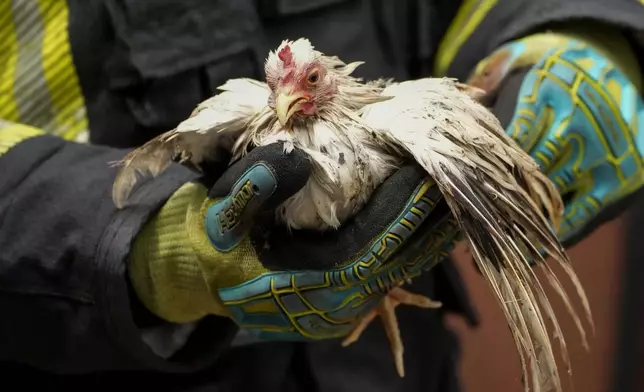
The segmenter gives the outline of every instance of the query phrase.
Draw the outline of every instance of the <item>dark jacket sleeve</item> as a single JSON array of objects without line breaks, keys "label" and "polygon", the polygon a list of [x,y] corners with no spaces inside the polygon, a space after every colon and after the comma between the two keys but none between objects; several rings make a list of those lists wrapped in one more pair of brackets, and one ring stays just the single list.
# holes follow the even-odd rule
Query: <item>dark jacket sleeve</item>
[{"label": "dark jacket sleeve", "polygon": [[226,346],[234,331],[229,321],[213,317],[204,319],[193,333],[186,346],[169,360],[157,357],[141,339],[140,323],[135,322],[135,316],[142,320],[143,309],[128,286],[126,262],[131,243],[142,225],[182,183],[194,178],[194,173],[176,165],[154,180],[147,181],[133,194],[131,206],[119,211],[111,201],[111,187],[117,171],[108,164],[121,158],[127,151],[72,143],[51,136],[41,136],[23,141],[0,157],[0,360],[23,363],[46,370],[63,373],[78,373],[109,370],[144,369],[174,372],[193,371],[213,362],[220,348]]}]

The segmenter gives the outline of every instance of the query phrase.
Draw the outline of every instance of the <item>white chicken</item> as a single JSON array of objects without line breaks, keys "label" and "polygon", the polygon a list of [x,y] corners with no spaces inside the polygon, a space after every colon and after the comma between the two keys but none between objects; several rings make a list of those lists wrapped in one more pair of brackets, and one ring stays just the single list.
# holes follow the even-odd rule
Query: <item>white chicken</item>
[{"label": "white chicken", "polygon": [[[199,104],[190,118],[131,153],[121,162],[122,168],[114,184],[113,199],[122,208],[141,173],[158,174],[172,161],[188,162],[197,168],[222,148],[231,152],[234,161],[256,146],[284,142],[285,154],[297,148],[307,153],[313,164],[313,172],[306,186],[278,208],[276,219],[293,229],[333,230],[361,209],[376,188],[407,159],[415,159],[437,183],[469,244],[477,264],[498,298],[509,323],[519,351],[524,373],[531,368],[534,390],[562,388],[542,310],[551,321],[567,362],[566,346],[556,318],[543,289],[530,265],[531,260],[543,268],[549,281],[563,298],[583,337],[584,329],[558,279],[545,262],[542,250],[563,266],[576,287],[590,321],[590,309],[584,293],[550,224],[557,228],[562,216],[563,203],[555,187],[526,153],[506,134],[496,118],[476,100],[481,91],[449,79],[428,78],[398,83],[382,80],[365,82],[351,75],[361,62],[347,64],[336,57],[327,56],[316,50],[306,38],[293,41],[285,41],[265,60],[266,83],[248,79],[232,79],[220,87],[221,93]],[[438,303],[398,288],[392,290],[379,307],[361,321],[344,343],[352,343],[377,314],[384,316],[387,332],[390,337],[398,371],[403,375],[402,354],[403,350],[393,308],[400,303],[434,308]]]}]

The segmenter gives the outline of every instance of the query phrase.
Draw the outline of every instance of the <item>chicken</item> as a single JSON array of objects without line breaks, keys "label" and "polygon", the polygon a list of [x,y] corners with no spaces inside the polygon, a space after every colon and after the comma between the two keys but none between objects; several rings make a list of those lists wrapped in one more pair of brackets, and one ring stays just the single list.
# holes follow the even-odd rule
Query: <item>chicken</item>
[{"label": "chicken", "polygon": [[[413,159],[435,180],[459,225],[477,264],[499,300],[515,340],[525,376],[530,368],[534,390],[562,388],[545,320],[550,320],[567,364],[566,344],[548,299],[530,263],[545,271],[548,280],[563,299],[585,341],[584,327],[561,283],[545,261],[547,254],[562,266],[575,286],[590,325],[592,321],[589,304],[566,255],[551,226],[557,227],[563,216],[563,203],[555,187],[526,153],[506,134],[496,118],[478,102],[482,91],[446,78],[427,78],[397,83],[387,80],[363,81],[350,75],[362,62],[347,63],[317,51],[306,38],[284,42],[268,55],[265,65],[266,83],[245,78],[230,80],[220,87],[221,93],[199,104],[191,116],[174,129],[155,138],[123,158],[113,189],[113,200],[121,209],[142,174],[158,175],[174,160],[199,168],[210,160],[221,159],[221,151],[228,151],[235,161],[254,147],[283,141],[286,154],[297,148],[306,151],[314,165],[306,186],[276,209],[276,220],[293,229],[334,230],[362,208],[376,188],[406,160]],[[428,308],[437,307],[439,303],[396,287],[389,292],[379,307],[361,321],[345,341],[345,345],[355,341],[377,314],[383,316],[399,373],[403,377],[402,344],[393,309],[400,303]]]}]

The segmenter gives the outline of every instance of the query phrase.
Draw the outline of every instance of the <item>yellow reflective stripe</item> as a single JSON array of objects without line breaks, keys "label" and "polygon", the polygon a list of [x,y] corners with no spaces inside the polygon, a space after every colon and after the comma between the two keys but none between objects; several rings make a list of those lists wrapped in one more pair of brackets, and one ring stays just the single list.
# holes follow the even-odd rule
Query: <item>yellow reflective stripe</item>
[{"label": "yellow reflective stripe", "polygon": [[16,102],[13,95],[13,81],[16,67],[18,46],[13,24],[11,8],[11,3],[7,1],[0,1],[0,119],[12,121],[18,121],[18,110]]},{"label": "yellow reflective stripe", "polygon": [[42,135],[43,131],[26,125],[0,121],[0,156],[6,153],[10,149],[21,142],[29,138]]},{"label": "yellow reflective stripe", "polygon": [[65,0],[6,0],[0,2],[0,120],[10,121],[29,125],[70,140],[83,141],[87,140],[88,126],[84,100],[73,62],[68,36],[68,10]]},{"label": "yellow reflective stripe", "polygon": [[57,129],[55,133],[69,140],[77,140],[83,132],[87,133],[88,123],[86,115],[84,99],[75,70],[68,37],[68,9],[65,1],[57,0],[38,0],[38,5],[43,16],[44,28],[44,37],[42,47],[42,64],[56,118]]},{"label": "yellow reflective stripe", "polygon": [[459,50],[490,11],[496,4],[499,0],[465,0],[459,9],[456,16],[447,31],[440,44],[438,49],[434,66],[434,75],[440,77],[446,75],[447,71]]},{"label": "yellow reflective stripe", "polygon": [[37,3],[33,1],[17,0],[9,0],[13,17],[14,27],[17,43],[17,60],[13,83],[14,97],[17,105],[19,116],[19,122],[45,129],[55,129],[54,113],[41,64],[40,48],[42,47],[44,28],[40,12]]}]

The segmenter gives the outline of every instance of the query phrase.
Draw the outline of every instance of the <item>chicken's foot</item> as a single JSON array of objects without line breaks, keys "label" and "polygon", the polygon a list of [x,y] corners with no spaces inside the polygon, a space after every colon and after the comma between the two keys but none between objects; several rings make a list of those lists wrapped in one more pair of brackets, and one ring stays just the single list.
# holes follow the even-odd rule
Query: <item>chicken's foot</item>
[{"label": "chicken's foot", "polygon": [[438,308],[442,306],[441,302],[434,301],[425,296],[411,293],[399,287],[395,287],[389,291],[387,295],[383,298],[379,305],[365,316],[354,329],[345,339],[342,343],[343,348],[357,341],[363,332],[376,316],[381,316],[385,330],[391,345],[397,371],[400,377],[404,377],[404,370],[403,353],[404,349],[395,312],[395,308],[401,304],[410,305],[423,308]]}]

